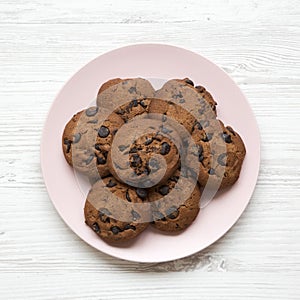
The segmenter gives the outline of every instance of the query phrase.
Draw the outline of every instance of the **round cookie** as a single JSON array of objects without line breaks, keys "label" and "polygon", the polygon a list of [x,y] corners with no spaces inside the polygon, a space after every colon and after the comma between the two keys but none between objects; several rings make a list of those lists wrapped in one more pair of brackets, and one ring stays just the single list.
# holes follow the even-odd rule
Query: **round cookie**
[{"label": "round cookie", "polygon": [[144,134],[136,139],[131,139],[134,141],[131,145],[117,144],[117,152],[110,151],[108,158],[108,165],[111,173],[118,180],[130,185],[136,186],[134,182],[138,182],[138,186],[143,187],[149,187],[167,180],[172,175],[179,165],[180,157],[177,147],[169,138],[157,132]]},{"label": "round cookie", "polygon": [[209,188],[224,188],[233,185],[238,179],[246,152],[244,144],[240,136],[229,126],[225,127],[221,121],[217,120],[210,120],[194,126],[192,137],[197,147],[197,154],[195,160],[199,165],[199,173],[198,180],[201,186],[206,186],[207,183]]},{"label": "round cookie", "polygon": [[[154,188],[148,193],[149,201],[152,202],[152,210],[153,226],[160,230],[168,232],[177,232],[186,229],[196,218],[200,210],[200,201],[201,193],[197,182],[194,181],[188,176],[181,174],[179,168],[170,179],[163,185],[158,186]],[[178,186],[179,178],[181,178],[182,182],[181,188]],[[174,192],[171,197],[170,192]],[[186,199],[183,203],[182,199]],[[195,186],[192,184],[195,183]],[[169,193],[170,197],[168,197]]]},{"label": "round cookie", "polygon": [[187,78],[183,79],[173,79],[166,82],[163,87],[155,92],[155,98],[166,100],[173,102],[181,106],[190,113],[197,119],[212,119],[216,117],[216,103],[210,94],[204,89],[199,87],[195,88],[193,83],[190,79]]},{"label": "round cookie", "polygon": [[68,163],[78,171],[93,179],[105,176],[109,174],[109,170],[107,164],[107,157],[113,137],[116,132],[124,123],[122,119],[117,115],[113,113],[106,118],[107,113],[97,107],[91,107],[82,111],[81,111],[74,115],[70,121],[66,125],[63,134],[62,139],[63,153]]},{"label": "round cookie", "polygon": [[84,212],[86,223],[95,233],[108,243],[123,242],[134,238],[147,228],[151,213],[149,205],[138,205],[147,199],[147,195],[146,191],[132,188],[118,182],[111,176],[96,182],[92,187],[87,197],[84,209]]},{"label": "round cookie", "polygon": [[148,111],[149,102],[145,98],[153,97],[155,91],[151,84],[148,80],[140,78],[124,79],[117,78],[109,81],[103,84],[100,89],[97,98],[97,104],[99,107],[103,107],[111,111],[116,111],[122,118],[125,122],[134,117]]}]

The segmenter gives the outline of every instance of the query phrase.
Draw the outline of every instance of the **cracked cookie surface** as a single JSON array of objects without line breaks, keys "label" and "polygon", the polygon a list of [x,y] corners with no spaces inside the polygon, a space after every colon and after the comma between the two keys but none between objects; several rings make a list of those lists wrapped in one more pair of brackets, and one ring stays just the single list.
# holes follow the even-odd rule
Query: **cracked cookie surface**
[{"label": "cracked cookie surface", "polygon": [[196,124],[192,133],[192,137],[197,147],[196,156],[194,159],[199,165],[199,171],[198,181],[202,187],[209,183],[209,187],[216,188],[224,188],[233,185],[238,179],[246,152],[245,146],[239,134],[229,126],[225,127],[221,121],[217,120],[212,120]]},{"label": "cracked cookie surface", "polygon": [[126,182],[127,184],[132,185],[138,180],[140,186],[147,187],[166,181],[174,172],[178,168],[180,156],[176,146],[169,138],[156,132],[157,133],[151,133],[145,134],[137,138],[132,144],[128,145],[122,144],[118,145],[116,153],[109,152],[108,164],[111,174],[120,181]]},{"label": "cracked cookie surface", "polygon": [[[149,191],[149,200],[152,205],[153,226],[160,230],[170,232],[177,232],[183,230],[189,226],[190,226],[197,216],[200,210],[200,201],[201,193],[197,182],[185,175],[181,174],[179,168],[166,183],[158,186]],[[183,181],[178,186],[179,178]]]},{"label": "cracked cookie surface", "polygon": [[113,113],[106,118],[106,112],[96,107],[91,107],[82,111],[81,111],[74,115],[70,121],[66,125],[63,133],[62,140],[63,153],[67,162],[77,170],[90,178],[95,179],[100,176],[102,177],[109,174],[109,170],[107,164],[107,156],[110,149],[113,137],[119,128],[124,122],[119,116]]},{"label": "cracked cookie surface", "polygon": [[149,223],[144,221],[149,221],[150,217],[150,211],[149,206],[139,205],[148,199],[146,190],[132,188],[116,181],[114,177],[110,176],[96,182],[92,187],[87,197],[84,209],[84,212],[86,223],[95,233],[108,243],[121,242],[133,239],[146,229]]}]

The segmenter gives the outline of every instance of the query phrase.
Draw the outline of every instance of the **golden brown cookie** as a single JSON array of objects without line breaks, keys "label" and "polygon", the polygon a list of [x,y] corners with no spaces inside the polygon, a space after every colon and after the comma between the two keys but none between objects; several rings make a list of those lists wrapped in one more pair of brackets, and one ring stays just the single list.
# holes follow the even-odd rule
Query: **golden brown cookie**
[{"label": "golden brown cookie", "polygon": [[206,186],[206,184],[213,188],[224,188],[233,185],[238,179],[246,152],[244,144],[240,136],[229,126],[225,127],[221,121],[217,120],[212,120],[196,124],[193,130],[192,137],[197,147],[197,154],[194,161],[197,162],[200,170],[198,180],[201,186]]},{"label": "golden brown cookie", "polygon": [[[111,174],[120,181],[130,185],[138,186],[134,184],[138,181],[140,187],[147,187],[164,182],[171,176],[178,167],[180,158],[179,152],[176,146],[168,137],[164,136],[158,132],[152,132],[138,137],[133,143],[127,145],[123,138],[119,143],[118,139],[114,142],[118,143],[116,146],[116,151],[110,151],[108,157],[108,166]],[[128,136],[132,133],[128,132]],[[136,133],[132,132],[133,136]]]},{"label": "golden brown cookie", "polygon": [[68,163],[78,171],[93,179],[105,176],[109,174],[109,170],[107,166],[107,158],[114,135],[124,122],[119,116],[113,113],[107,116],[107,113],[97,107],[91,107],[87,109],[79,112],[66,124],[63,134],[62,139],[63,153]]},{"label": "golden brown cookie", "polygon": [[193,83],[190,79],[187,78],[183,79],[173,79],[166,82],[163,87],[155,92],[155,98],[157,98],[170,101],[181,106],[190,113],[197,119],[211,119],[216,117],[216,103],[213,98],[211,94],[206,91],[206,89],[201,86],[194,87]]},{"label": "golden brown cookie", "polygon": [[[148,194],[149,201],[152,202],[152,212],[153,220],[152,224],[159,230],[170,232],[177,232],[186,229],[194,221],[198,214],[200,209],[200,201],[201,193],[197,182],[185,174],[181,174],[180,170],[177,170],[171,178],[167,182],[152,189]],[[181,181],[179,186],[180,179]]]},{"label": "golden brown cookie", "polygon": [[143,190],[131,188],[118,182],[111,176],[98,181],[93,185],[87,197],[84,209],[84,212],[86,223],[95,233],[108,243],[123,242],[134,238],[147,228],[150,217],[150,208],[146,205],[138,205],[147,200],[147,192]]}]

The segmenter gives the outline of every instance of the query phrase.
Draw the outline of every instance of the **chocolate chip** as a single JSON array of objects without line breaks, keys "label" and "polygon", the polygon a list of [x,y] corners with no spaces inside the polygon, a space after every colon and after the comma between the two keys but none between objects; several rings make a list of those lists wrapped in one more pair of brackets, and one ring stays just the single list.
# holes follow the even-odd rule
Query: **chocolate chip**
[{"label": "chocolate chip", "polygon": [[69,153],[71,148],[72,141],[66,138],[64,140],[64,144],[67,146],[66,153]]},{"label": "chocolate chip", "polygon": [[113,233],[114,234],[119,234],[117,233],[122,232],[122,229],[120,227],[116,226],[112,226],[111,229],[111,230]]},{"label": "chocolate chip", "polygon": [[213,134],[211,133],[206,133],[204,137],[203,136],[202,141],[207,142],[211,140],[213,136]]},{"label": "chocolate chip", "polygon": [[198,147],[198,156],[202,155],[203,151],[203,148],[201,144],[199,144]]},{"label": "chocolate chip", "polygon": [[143,108],[147,108],[147,104],[145,104],[145,103],[142,99],[139,103]]},{"label": "chocolate chip", "polygon": [[128,229],[135,230],[136,230],[136,227],[130,224],[126,224],[124,228],[124,230],[130,230]]},{"label": "chocolate chip", "polygon": [[177,176],[173,176],[169,179],[172,181],[177,183],[179,179],[179,177]]},{"label": "chocolate chip", "polygon": [[110,134],[110,130],[105,126],[102,125],[99,130],[98,133],[99,137],[104,138],[105,138]]},{"label": "chocolate chip", "polygon": [[150,171],[148,167],[146,167],[143,172],[143,174],[149,175],[150,173]]},{"label": "chocolate chip", "polygon": [[72,143],[72,141],[66,138],[64,138],[64,144],[67,145]]},{"label": "chocolate chip", "polygon": [[197,130],[202,130],[203,128],[200,122],[196,122],[194,126],[194,128],[199,129]]},{"label": "chocolate chip", "polygon": [[97,155],[97,164],[104,165],[106,163],[106,159],[102,157],[98,157]]},{"label": "chocolate chip", "polygon": [[179,101],[179,103],[185,103],[185,99],[181,98]]},{"label": "chocolate chip", "polygon": [[181,92],[180,92],[172,97],[175,99],[179,99],[178,98],[180,99],[184,97],[183,96]]},{"label": "chocolate chip", "polygon": [[214,175],[215,174],[215,170],[212,168],[211,167],[208,171],[209,176],[210,175]]},{"label": "chocolate chip", "polygon": [[202,145],[198,145],[198,161],[201,162],[202,162],[204,158],[203,155],[203,149]]},{"label": "chocolate chip", "polygon": [[137,153],[138,151],[139,150],[135,147],[134,147],[130,149],[129,153]]},{"label": "chocolate chip", "polygon": [[94,232],[99,233],[100,231],[100,230],[99,226],[97,222],[95,222],[94,224],[93,222],[92,228]]},{"label": "chocolate chip", "polygon": [[126,198],[128,202],[131,202],[132,201],[129,194],[128,190],[126,190]]},{"label": "chocolate chip", "polygon": [[235,136],[236,135],[235,131],[231,128],[233,127],[227,126],[226,129]]},{"label": "chocolate chip", "polygon": [[151,158],[149,162],[149,167],[150,165],[151,169],[156,170],[158,170],[160,166],[158,161],[154,158]]},{"label": "chocolate chip", "polygon": [[199,93],[203,93],[205,90],[205,88],[201,86],[197,86],[195,87]]},{"label": "chocolate chip", "polygon": [[101,144],[95,144],[95,149],[99,151],[102,151],[101,146]]},{"label": "chocolate chip", "polygon": [[118,149],[122,152],[129,147],[129,145],[125,146],[127,145],[122,145],[118,146]]},{"label": "chocolate chip", "polygon": [[107,159],[108,153],[108,151],[102,150],[102,153],[105,159]]},{"label": "chocolate chip", "polygon": [[225,133],[223,133],[222,136],[223,140],[227,143],[231,143],[232,142],[231,137],[229,134]]},{"label": "chocolate chip", "polygon": [[161,221],[166,221],[166,219],[164,215],[160,212],[158,211],[154,211],[153,214],[154,221],[163,220]]},{"label": "chocolate chip", "polygon": [[171,207],[166,210],[166,214],[168,218],[173,219],[177,218],[179,214],[179,213],[176,207],[174,206]]},{"label": "chocolate chip", "polygon": [[79,142],[81,138],[81,134],[80,133],[76,133],[73,137],[73,143],[78,143]]},{"label": "chocolate chip", "polygon": [[223,153],[219,155],[217,160],[218,162],[221,166],[226,166],[227,154],[225,153]]},{"label": "chocolate chip", "polygon": [[163,142],[161,146],[160,154],[165,155],[169,153],[170,151],[170,146],[167,142]]},{"label": "chocolate chip", "polygon": [[142,162],[142,161],[141,157],[137,154],[133,154],[131,157],[131,161],[130,162],[132,167],[138,167]]},{"label": "chocolate chip", "polygon": [[139,213],[135,212],[137,211],[132,210],[131,213],[133,220],[133,221],[137,221],[135,220],[140,219],[141,215],[140,217]]},{"label": "chocolate chip", "polygon": [[99,220],[100,218],[101,222],[106,223],[110,223],[110,217],[109,219],[108,215],[111,215],[110,211],[105,208],[101,208],[99,211]]},{"label": "chocolate chip", "polygon": [[99,215],[100,213],[104,215],[104,214],[107,215],[111,215],[111,213],[108,209],[104,208],[100,208],[99,211]]},{"label": "chocolate chip", "polygon": [[97,107],[91,107],[85,110],[85,114],[89,117],[93,116],[97,114],[99,108]]},{"label": "chocolate chip", "polygon": [[165,115],[166,114],[162,115],[162,122],[165,122],[167,120],[167,116]]},{"label": "chocolate chip", "polygon": [[159,193],[162,195],[167,195],[169,192],[169,187],[166,185],[164,185],[159,188]]},{"label": "chocolate chip", "polygon": [[96,155],[92,154],[88,157],[89,158],[85,160],[87,161],[85,161],[86,165],[90,164],[95,156]]},{"label": "chocolate chip", "polygon": [[129,93],[132,93],[130,94],[135,93],[137,92],[136,87],[131,87],[128,89]]},{"label": "chocolate chip", "polygon": [[146,190],[141,188],[137,188],[136,191],[137,196],[142,199],[145,199],[147,196],[147,192]]},{"label": "chocolate chip", "polygon": [[124,115],[125,111],[124,109],[118,109],[116,112],[117,114]]},{"label": "chocolate chip", "polygon": [[190,85],[194,86],[194,85],[193,81],[187,78],[186,80],[185,78],[185,82]]},{"label": "chocolate chip", "polygon": [[116,182],[111,179],[110,179],[106,186],[111,188],[112,187],[116,186],[118,184]]},{"label": "chocolate chip", "polygon": [[136,107],[138,106],[138,102],[135,98],[133,101],[132,99],[133,106]]},{"label": "chocolate chip", "polygon": [[152,143],[153,141],[153,139],[151,138],[147,138],[145,142],[143,143],[146,145],[148,145]]}]

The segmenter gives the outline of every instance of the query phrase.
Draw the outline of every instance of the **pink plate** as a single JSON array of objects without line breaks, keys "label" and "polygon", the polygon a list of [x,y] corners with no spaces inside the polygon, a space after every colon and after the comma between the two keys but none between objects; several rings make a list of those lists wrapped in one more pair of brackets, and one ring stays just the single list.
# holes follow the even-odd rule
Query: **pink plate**
[{"label": "pink plate", "polygon": [[[62,218],[73,231],[86,242],[98,250],[118,258],[140,262],[163,262],[181,258],[197,252],[212,244],[227,232],[238,219],[246,207],[254,190],[258,175],[260,160],[260,142],[258,126],[249,104],[239,88],[227,74],[214,64],[196,53],[174,46],[155,44],[143,44],[130,46],[114,50],[98,57],[79,70],[65,85],[59,93],[52,106],[44,127],[41,148],[41,163],[44,180],[51,200]],[[218,102],[218,115],[225,125],[231,125],[241,136],[244,140],[247,152],[238,182],[231,188],[218,195],[209,205],[202,209],[194,223],[187,230],[177,235],[163,235],[150,227],[133,242],[121,247],[111,246],[102,241],[84,222],[83,210],[85,199],[85,195],[73,171],[64,160],[61,145],[61,136],[65,125],[74,113],[87,107],[95,98],[100,85],[107,80],[116,77],[126,78],[135,77],[168,79],[189,77],[196,83],[205,86]]]}]

